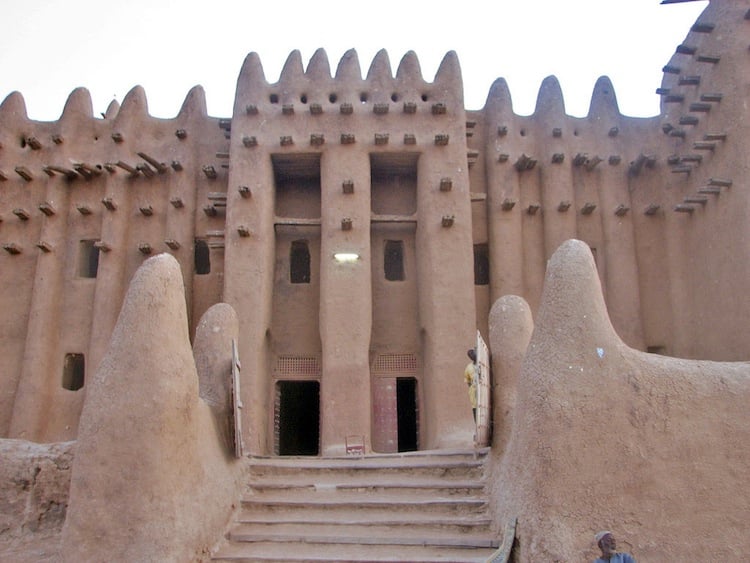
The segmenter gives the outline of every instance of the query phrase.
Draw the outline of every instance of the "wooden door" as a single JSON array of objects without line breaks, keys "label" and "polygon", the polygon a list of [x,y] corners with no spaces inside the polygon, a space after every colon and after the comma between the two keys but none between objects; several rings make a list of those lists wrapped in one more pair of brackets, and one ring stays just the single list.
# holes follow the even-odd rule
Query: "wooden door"
[{"label": "wooden door", "polygon": [[476,423],[476,436],[475,440],[477,446],[489,446],[491,417],[490,412],[490,364],[489,349],[477,330],[476,354],[477,362],[477,400]]},{"label": "wooden door", "polygon": [[397,378],[391,377],[375,376],[373,380],[373,418],[372,447],[374,451],[382,453],[392,453],[398,451],[398,413],[397,390]]}]

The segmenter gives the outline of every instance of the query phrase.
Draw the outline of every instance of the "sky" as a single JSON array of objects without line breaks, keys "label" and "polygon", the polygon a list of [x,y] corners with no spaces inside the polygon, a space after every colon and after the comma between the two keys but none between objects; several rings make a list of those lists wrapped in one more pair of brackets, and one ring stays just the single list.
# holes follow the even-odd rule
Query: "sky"
[{"label": "sky", "polygon": [[506,78],[517,115],[532,114],[543,78],[555,74],[561,85],[568,115],[586,116],[596,78],[610,76],[623,115],[646,117],[659,114],[659,98],[655,93],[661,82],[663,68],[708,2],[704,0],[663,5],[657,0],[505,0],[446,2],[412,0],[360,2],[277,0],[0,0],[0,17],[4,24],[0,39],[0,101],[15,90],[23,93],[29,118],[42,121],[58,120],[70,92],[81,85],[90,91],[96,116],[104,111],[113,99],[120,102],[136,84],[145,88],[150,115],[163,118],[176,116],[189,90],[196,85],[204,86],[209,116],[231,117],[237,75],[248,52],[259,54],[268,83],[275,83],[290,52],[299,49],[305,66],[318,48],[325,48],[333,73],[343,53],[354,47],[364,76],[378,50],[386,49],[394,74],[403,55],[412,50],[418,55],[424,80],[431,82],[446,52],[456,51],[461,66],[466,109],[482,109],[492,83],[498,78]]}]

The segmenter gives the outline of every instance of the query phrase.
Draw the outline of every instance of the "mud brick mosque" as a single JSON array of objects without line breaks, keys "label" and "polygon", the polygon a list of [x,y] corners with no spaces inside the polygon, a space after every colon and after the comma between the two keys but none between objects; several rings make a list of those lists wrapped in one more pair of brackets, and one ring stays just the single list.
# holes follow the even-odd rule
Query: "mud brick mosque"
[{"label": "mud brick mosque", "polygon": [[[258,55],[248,55],[239,73],[232,117],[209,117],[201,87],[191,90],[175,119],[153,118],[140,86],[97,118],[86,89],[72,91],[59,121],[30,121],[21,93],[10,94],[0,105],[0,428],[5,486],[0,493],[0,552],[31,560],[378,560],[379,548],[408,560],[577,560],[598,555],[590,537],[600,528],[611,528],[640,561],[691,559],[738,561],[750,546],[750,418],[749,179],[750,117],[750,1],[712,0],[663,68],[660,115],[644,119],[623,116],[608,77],[598,79],[586,118],[567,116],[560,87],[554,76],[542,83],[533,115],[517,116],[505,80],[493,83],[483,110],[465,110],[459,60],[449,51],[431,83],[424,80],[416,54],[407,52],[394,71],[383,50],[364,73],[356,52],[347,51],[334,70],[322,49],[305,65],[294,50],[274,85],[267,81]],[[412,492],[417,505],[432,488],[442,500],[454,466],[474,508],[452,509],[453,518],[486,517],[455,532],[410,520],[381,522],[368,532],[335,528],[351,541],[335,544],[329,531],[269,531],[272,518],[251,504],[279,489],[292,495],[349,488],[365,495],[397,485],[382,479],[400,469],[399,486],[417,480],[425,466],[443,468]],[[479,445],[462,374],[478,331],[491,349],[491,441]],[[408,523],[419,541],[402,536]]]}]

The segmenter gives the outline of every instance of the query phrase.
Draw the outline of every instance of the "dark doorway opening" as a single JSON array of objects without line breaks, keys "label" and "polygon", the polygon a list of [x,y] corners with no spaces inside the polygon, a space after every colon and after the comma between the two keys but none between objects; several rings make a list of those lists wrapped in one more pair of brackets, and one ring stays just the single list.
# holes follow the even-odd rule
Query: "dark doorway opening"
[{"label": "dark doorway opening", "polygon": [[79,353],[69,353],[65,355],[63,367],[62,386],[66,390],[76,391],[83,388],[85,379],[85,358],[83,354]]},{"label": "dark doorway opening", "polygon": [[206,241],[201,239],[195,239],[194,256],[194,263],[195,273],[198,275],[205,275],[209,274],[211,270],[210,259],[210,253],[208,245]]},{"label": "dark doorway opening", "polygon": [[88,278],[96,278],[97,276],[99,259],[99,248],[95,246],[96,241],[92,240],[82,240],[80,243],[79,268],[79,277]]},{"label": "dark doorway opening", "polygon": [[398,451],[401,452],[418,450],[418,428],[416,378],[397,378],[397,409],[398,431]]},{"label": "dark doorway opening", "polygon": [[318,381],[278,381],[276,389],[275,435],[278,455],[319,455],[319,408],[320,386]]},{"label": "dark doorway opening", "polygon": [[290,283],[310,283],[310,253],[307,241],[303,240],[292,241],[290,251]]},{"label": "dark doorway opening", "polygon": [[488,285],[490,280],[489,261],[489,249],[487,244],[478,244],[474,246],[474,273],[475,285]]},{"label": "dark doorway opening", "polygon": [[405,279],[404,266],[404,246],[403,241],[399,240],[395,241],[389,240],[385,242],[384,257],[384,270],[386,280],[393,281],[402,281]]}]

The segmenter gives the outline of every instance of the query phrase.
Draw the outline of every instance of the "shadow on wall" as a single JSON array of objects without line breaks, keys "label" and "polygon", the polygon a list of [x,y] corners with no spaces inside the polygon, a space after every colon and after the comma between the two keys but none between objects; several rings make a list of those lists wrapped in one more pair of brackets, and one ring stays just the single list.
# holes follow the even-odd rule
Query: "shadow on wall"
[{"label": "shadow on wall", "polygon": [[696,560],[741,560],[750,548],[747,524],[750,472],[750,364],[684,360],[644,353],[627,347],[615,333],[606,310],[595,265],[588,246],[573,239],[563,244],[549,261],[540,310],[533,331],[528,306],[518,297],[502,298],[490,314],[490,341],[498,380],[495,395],[495,420],[505,422],[496,432],[491,464],[493,504],[500,524],[518,516],[518,561],[565,561],[594,560],[599,554],[592,537],[600,529],[612,529],[639,561]]}]

